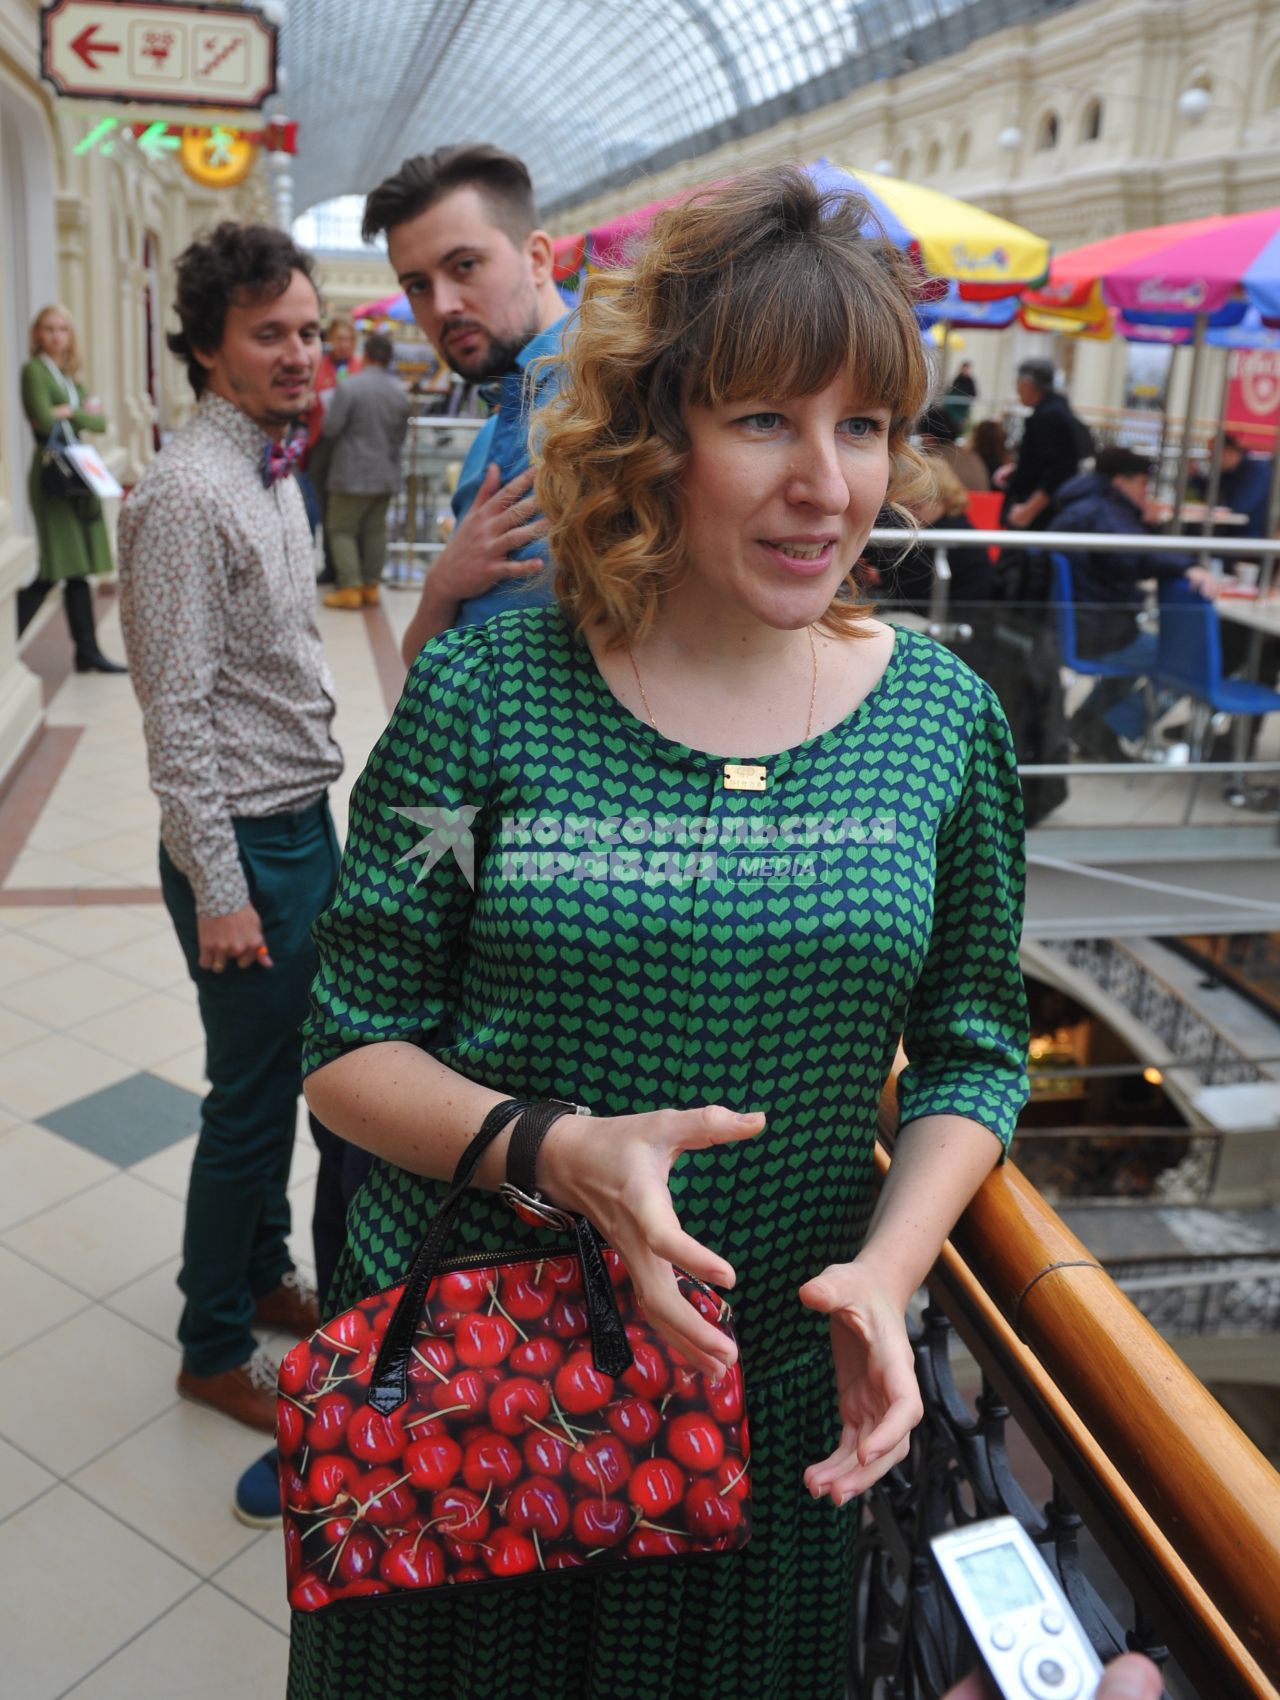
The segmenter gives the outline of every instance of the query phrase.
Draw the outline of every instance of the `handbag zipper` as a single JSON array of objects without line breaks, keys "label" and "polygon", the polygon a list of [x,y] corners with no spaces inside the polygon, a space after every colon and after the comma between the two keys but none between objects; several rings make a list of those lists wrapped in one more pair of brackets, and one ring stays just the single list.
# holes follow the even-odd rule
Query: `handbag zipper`
[{"label": "handbag zipper", "polygon": [[[454,1258],[437,1269],[433,1278],[461,1269],[511,1262],[545,1262],[560,1256],[577,1257],[578,1253],[572,1250],[542,1251],[522,1247],[498,1252],[473,1253],[460,1258]],[[691,1282],[701,1291],[725,1304],[723,1297],[707,1284],[680,1266],[672,1264],[673,1269]],[[368,1296],[379,1297],[391,1292],[405,1284],[401,1281]]]}]

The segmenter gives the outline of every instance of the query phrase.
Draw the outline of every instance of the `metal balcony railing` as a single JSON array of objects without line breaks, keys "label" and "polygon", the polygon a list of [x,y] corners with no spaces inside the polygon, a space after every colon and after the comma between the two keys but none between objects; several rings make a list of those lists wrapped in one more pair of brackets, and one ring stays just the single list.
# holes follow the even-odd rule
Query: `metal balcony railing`
[{"label": "metal balcony railing", "polygon": [[[1173,1700],[1276,1700],[1280,1678],[1280,1476],[1011,1162],[990,1176],[958,1225],[928,1281],[930,1303],[915,1331],[916,1362],[926,1411],[907,1459],[865,1497],[858,1545],[856,1625],[850,1652],[850,1692],[861,1700],[935,1700],[973,1659],[928,1562],[928,1536],[956,1523],[999,1514],[1015,1514],[1046,1553],[1101,1657],[1134,1647],[1168,1663],[1166,1685]],[[1008,1422],[1012,1415],[1053,1477],[1047,1504],[1034,1501],[1010,1465]],[[982,1371],[982,1392],[974,1408],[958,1391],[949,1354],[954,1332]],[[1140,1300],[1172,1302],[1174,1290],[1151,1269],[1125,1273]],[[1253,1301],[1276,1310],[1275,1270],[1252,1269]],[[1202,1285],[1206,1295],[1240,1290],[1241,1271]],[[1086,1555],[1085,1529],[1097,1546],[1119,1591]],[[889,1157],[882,1143],[876,1155],[883,1173]]]}]

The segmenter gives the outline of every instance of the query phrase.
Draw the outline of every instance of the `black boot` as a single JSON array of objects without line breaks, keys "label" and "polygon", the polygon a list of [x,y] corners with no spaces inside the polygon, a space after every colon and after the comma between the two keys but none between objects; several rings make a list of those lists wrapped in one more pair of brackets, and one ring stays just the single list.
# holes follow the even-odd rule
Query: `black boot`
[{"label": "black boot", "polygon": [[127,666],[109,660],[99,649],[94,625],[92,595],[87,580],[81,576],[64,580],[64,605],[75,651],[74,664],[76,672],[127,673]]}]

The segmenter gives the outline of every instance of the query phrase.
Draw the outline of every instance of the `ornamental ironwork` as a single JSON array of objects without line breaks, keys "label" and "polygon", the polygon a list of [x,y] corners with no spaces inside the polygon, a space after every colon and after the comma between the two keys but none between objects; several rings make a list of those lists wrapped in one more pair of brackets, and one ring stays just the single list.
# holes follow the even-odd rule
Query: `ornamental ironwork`
[{"label": "ornamental ironwork", "polygon": [[913,1434],[909,1456],[864,1496],[855,1555],[855,1614],[850,1646],[848,1692],[858,1700],[936,1700],[977,1663],[974,1653],[932,1565],[927,1541],[942,1530],[998,1515],[1015,1515],[1055,1571],[1090,1641],[1104,1661],[1124,1650],[1140,1650],[1162,1664],[1168,1654],[1132,1600],[1125,1605],[1133,1624],[1126,1632],[1109,1607],[1081,1547],[1082,1522],[1056,1487],[1048,1503],[1038,1508],[1013,1473],[1006,1444],[1010,1412],[986,1380],[974,1409],[956,1386],[950,1360],[951,1324],[941,1308],[931,1304],[910,1328],[925,1415]]},{"label": "ornamental ironwork", "polygon": [[1197,1058],[1195,1072],[1204,1085],[1251,1083],[1263,1078],[1261,1071],[1224,1035],[1117,940],[1102,938],[1082,940],[1043,939],[1040,947],[1061,956],[1069,966],[1084,974],[1142,1024],[1174,1060],[1163,1067],[1174,1067],[1178,1057],[1193,1056]]},{"label": "ornamental ironwork", "polygon": [[1107,1272],[1164,1338],[1219,1336],[1244,1337],[1280,1333],[1280,1261],[1271,1253],[1246,1257],[1159,1260],[1107,1265]]}]

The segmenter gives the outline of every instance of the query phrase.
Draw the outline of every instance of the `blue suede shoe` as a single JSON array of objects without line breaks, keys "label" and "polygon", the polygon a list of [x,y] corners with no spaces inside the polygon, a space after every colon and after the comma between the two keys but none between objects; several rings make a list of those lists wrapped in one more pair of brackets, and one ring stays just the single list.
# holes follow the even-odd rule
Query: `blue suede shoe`
[{"label": "blue suede shoe", "polygon": [[277,1451],[273,1448],[248,1468],[241,1476],[236,1486],[232,1511],[239,1522],[249,1527],[263,1529],[278,1526],[282,1520]]}]

